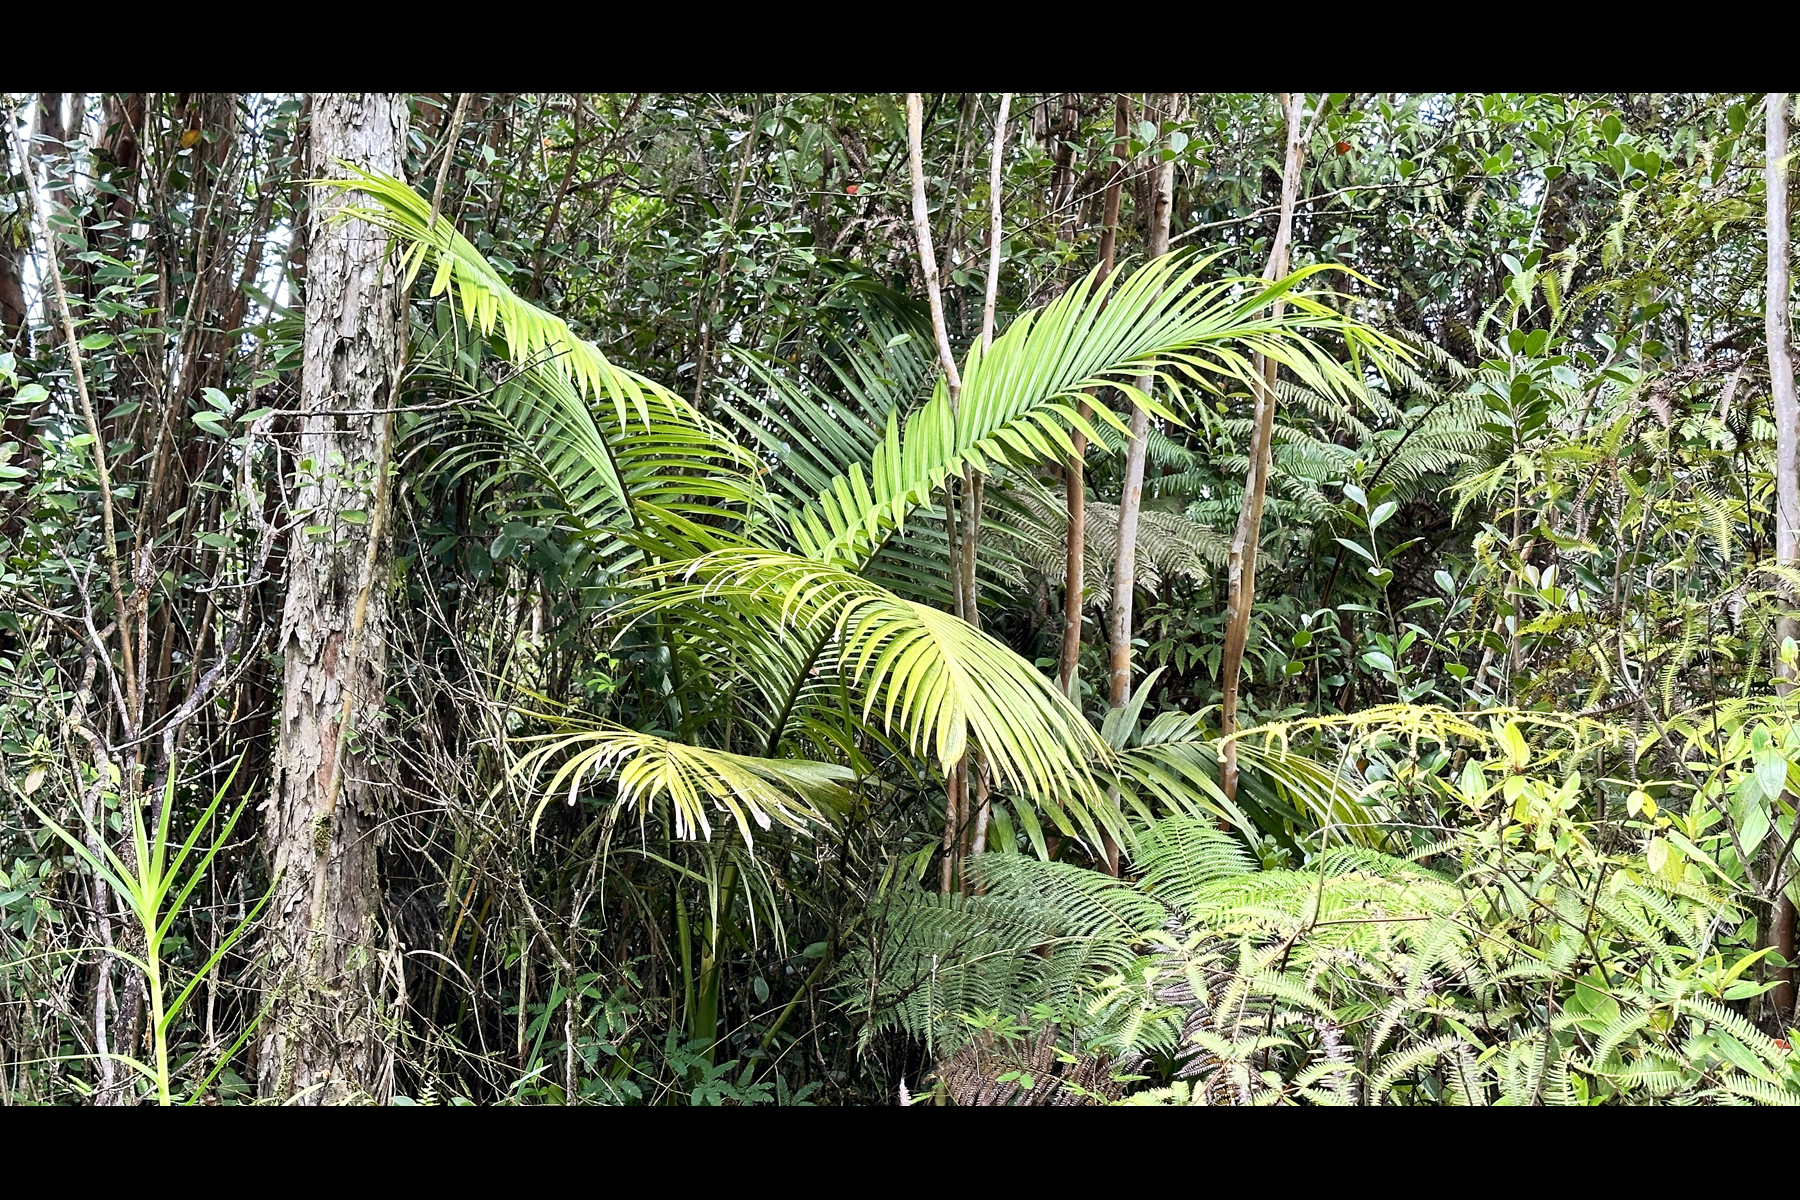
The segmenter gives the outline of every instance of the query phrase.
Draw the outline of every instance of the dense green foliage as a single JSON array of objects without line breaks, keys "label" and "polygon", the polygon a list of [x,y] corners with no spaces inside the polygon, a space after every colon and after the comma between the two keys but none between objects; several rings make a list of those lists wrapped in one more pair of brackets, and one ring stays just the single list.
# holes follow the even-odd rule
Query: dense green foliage
[{"label": "dense green foliage", "polygon": [[[996,94],[925,95],[921,159],[956,386],[943,366],[914,232],[902,98],[843,94],[413,95],[405,177],[305,178],[306,96],[130,93],[13,95],[0,233],[0,1095],[9,1103],[287,1101],[256,1088],[269,965],[258,931],[274,881],[265,828],[280,792],[286,540],[379,536],[387,604],[383,720],[353,735],[380,770],[380,895],[364,947],[384,1062],[350,1090],[377,1103],[1788,1103],[1800,1101],[1779,912],[1794,895],[1800,724],[1781,686],[1797,573],[1776,556],[1777,451],[1765,309],[1762,94],[1308,94],[1291,275],[1264,277],[1280,213],[1283,110],[1265,94],[1015,95],[993,195]],[[318,464],[298,454],[310,211],[332,193],[387,239],[407,318],[392,460]],[[1232,789],[1219,766],[1228,567],[1265,359],[1280,373]],[[1133,407],[1150,414],[1127,703],[1108,705],[1109,630]],[[1085,462],[1081,654],[1074,688],[1059,689],[1072,454]],[[295,507],[299,480],[337,470],[382,500],[323,513]],[[1157,166],[1174,166],[1170,254],[1147,260]],[[981,340],[989,253],[999,264],[995,336]],[[1108,187],[1117,184],[1116,270],[1102,270]],[[952,585],[956,554],[974,563],[973,613]],[[75,339],[59,324],[51,275],[67,281]]]}]

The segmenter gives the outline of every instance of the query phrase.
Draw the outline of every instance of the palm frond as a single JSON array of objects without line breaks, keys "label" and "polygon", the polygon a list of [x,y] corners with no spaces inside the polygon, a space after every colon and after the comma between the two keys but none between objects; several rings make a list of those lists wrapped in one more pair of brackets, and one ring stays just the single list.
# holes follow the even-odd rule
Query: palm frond
[{"label": "palm frond", "polygon": [[1006,789],[1047,807],[1060,824],[1072,817],[1090,837],[1098,834],[1092,813],[1104,823],[1107,806],[1088,803],[1096,796],[1087,765],[1109,752],[1079,713],[1038,670],[996,639],[948,613],[905,599],[841,568],[778,551],[727,547],[660,569],[660,587],[629,602],[626,613],[691,612],[710,604],[757,613],[774,636],[789,636],[802,643],[818,639],[861,695],[864,716],[904,735],[914,751],[948,769],[976,743]]},{"label": "palm frond", "polygon": [[[807,557],[858,567],[945,481],[969,468],[986,471],[998,465],[1022,465],[1072,455],[1071,430],[1098,439],[1099,433],[1075,408],[1091,387],[1110,386],[1162,418],[1178,421],[1172,409],[1138,389],[1132,380],[1151,376],[1178,407],[1186,386],[1209,392],[1253,385],[1252,355],[1260,353],[1288,366],[1305,384],[1327,394],[1356,387],[1355,376],[1306,335],[1330,330],[1356,350],[1392,353],[1399,345],[1341,316],[1320,297],[1295,290],[1318,270],[1311,267],[1273,285],[1232,276],[1202,283],[1201,276],[1215,258],[1171,254],[1131,272],[1101,278],[1097,271],[1043,309],[1020,316],[984,355],[974,347],[964,368],[960,401],[954,404],[940,378],[930,399],[902,421],[891,411],[885,433],[866,465],[855,463],[819,491],[813,502],[790,513],[788,522],[795,544]],[[1271,316],[1268,305],[1285,297],[1292,308],[1282,317]],[[1095,410],[1102,421],[1124,429],[1122,419],[1103,408]]]},{"label": "palm frond", "polygon": [[869,462],[881,441],[891,414],[904,414],[927,395],[936,362],[930,348],[928,325],[922,330],[883,311],[871,309],[862,314],[863,337],[831,344],[800,366],[767,356],[745,355],[745,381],[724,380],[731,397],[718,406],[759,452],[767,468],[769,487],[792,505],[805,505],[855,464]]},{"label": "palm frond", "polygon": [[829,819],[851,799],[844,785],[854,776],[847,768],[805,760],[760,758],[682,743],[620,726],[600,725],[524,737],[519,741],[536,746],[512,765],[512,776],[536,777],[553,764],[555,768],[534,815],[533,826],[545,807],[559,796],[574,804],[587,780],[617,780],[615,811],[669,805],[678,837],[711,838],[711,811],[727,813],[748,845],[753,845],[752,824],[766,831],[774,821],[798,830]]},{"label": "palm frond", "polygon": [[[765,504],[756,458],[667,387],[610,363],[593,343],[576,335],[565,321],[517,296],[487,260],[445,218],[433,216],[429,202],[401,180],[349,166],[355,177],[328,183],[364,194],[374,203],[344,206],[339,215],[359,218],[390,233],[400,245],[399,264],[408,288],[427,265],[435,269],[429,294],[448,298],[474,333],[500,346],[514,369],[508,376],[478,390],[468,413],[506,446],[506,461],[552,488],[577,524],[587,533],[607,529],[629,516],[668,510],[697,520],[742,521]],[[450,322],[440,322],[440,347],[465,377],[480,355]],[[464,454],[479,455],[477,444]]]}]

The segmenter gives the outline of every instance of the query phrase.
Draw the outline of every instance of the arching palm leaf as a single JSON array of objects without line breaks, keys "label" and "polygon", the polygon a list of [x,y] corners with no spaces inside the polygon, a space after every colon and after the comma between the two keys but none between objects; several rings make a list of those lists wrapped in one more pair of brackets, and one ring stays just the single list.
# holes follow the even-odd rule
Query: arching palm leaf
[{"label": "arching palm leaf", "polygon": [[843,809],[851,799],[844,785],[854,776],[847,768],[805,760],[760,758],[691,745],[611,725],[523,738],[538,745],[514,764],[513,774],[535,777],[554,764],[555,769],[538,807],[538,813],[561,794],[573,803],[586,779],[617,776],[617,808],[641,810],[663,802],[670,806],[677,837],[711,838],[710,808],[730,815],[748,845],[753,842],[751,824],[769,830],[772,820],[800,830]]},{"label": "arching palm leaf", "polygon": [[[613,366],[562,321],[516,297],[481,255],[400,181],[364,174],[351,184],[378,204],[349,210],[400,237],[408,279],[434,264],[433,294],[451,294],[471,327],[500,342],[520,373],[517,390],[495,389],[490,422],[532,472],[551,482],[580,521],[598,525],[628,513],[637,527],[618,534],[666,563],[648,576],[659,584],[627,611],[680,615],[685,638],[714,642],[701,656],[752,662],[774,712],[763,761],[613,728],[557,737],[557,755],[589,741],[556,769],[554,789],[599,769],[620,775],[623,800],[668,798],[684,833],[706,829],[702,795],[725,805],[748,837],[748,820],[797,819],[806,811],[776,766],[785,729],[822,657],[860,693],[864,719],[894,731],[947,769],[977,743],[1003,788],[1039,803],[1065,829],[1077,824],[1090,837],[1121,819],[1100,797],[1089,766],[1110,756],[1082,717],[1031,664],[954,616],[896,595],[856,574],[943,482],[966,469],[1036,461],[1071,452],[1068,431],[1096,432],[1071,407],[1089,387],[1109,383],[1151,411],[1173,416],[1129,381],[1151,374],[1175,397],[1184,385],[1215,389],[1252,378],[1250,354],[1264,352],[1318,390],[1349,386],[1352,376],[1302,335],[1329,327],[1354,346],[1378,342],[1315,298],[1295,295],[1288,317],[1269,316],[1270,300],[1290,293],[1306,272],[1267,288],[1259,281],[1195,282],[1210,260],[1165,258],[1114,281],[1092,276],[1046,309],[1017,320],[985,356],[973,350],[956,412],[942,387],[901,423],[897,393],[863,409],[887,408],[885,432],[869,453],[867,472],[855,458],[787,521],[798,554],[751,545],[755,461],[667,389]],[[850,436],[837,451],[849,458],[869,440]],[[819,478],[832,462],[828,455],[797,476]],[[762,437],[781,422],[741,422]],[[535,769],[553,758],[546,750],[526,759]],[[788,423],[801,434],[819,422]]]},{"label": "arching palm leaf", "polygon": [[[458,450],[464,462],[495,462],[527,472],[551,489],[583,532],[592,534],[635,524],[642,505],[696,519],[741,524],[764,503],[755,457],[668,388],[610,363],[594,344],[576,335],[563,320],[522,299],[448,220],[433,216],[429,203],[401,180],[352,168],[356,178],[329,182],[366,195],[375,203],[345,206],[340,212],[385,229],[401,243],[400,263],[409,287],[427,265],[435,269],[430,294],[449,298],[473,332],[501,347],[514,369],[506,379],[478,388],[463,414],[497,439],[504,452],[497,461],[479,440]],[[477,371],[482,354],[452,321],[438,330],[438,357],[449,357],[465,378]]]},{"label": "arching palm leaf", "polygon": [[[1317,267],[1275,284],[1232,278],[1201,284],[1196,281],[1212,259],[1170,256],[1124,276],[1101,279],[1096,272],[1041,312],[1020,317],[985,354],[971,350],[960,402],[954,413],[941,379],[930,399],[902,421],[897,404],[888,406],[886,433],[864,463],[856,462],[821,489],[813,502],[788,514],[795,547],[811,560],[861,572],[902,533],[908,516],[967,465],[979,469],[1036,462],[1073,453],[1069,430],[1098,435],[1073,407],[1090,387],[1110,384],[1153,411],[1173,416],[1130,382],[1147,374],[1161,380],[1173,396],[1186,384],[1212,389],[1253,381],[1251,354],[1261,352],[1287,365],[1312,387],[1332,392],[1355,388],[1356,378],[1304,335],[1330,329],[1352,346],[1394,350],[1393,343],[1343,318],[1316,297],[1291,294]],[[928,564],[900,563],[901,577],[929,583]],[[1292,309],[1280,318],[1267,308],[1276,296],[1291,296]],[[785,605],[810,595],[803,589],[784,597]],[[1121,419],[1102,409],[1102,418],[1123,430]],[[699,569],[704,575],[722,564],[714,561]]]},{"label": "arching palm leaf", "polygon": [[792,645],[817,644],[857,689],[865,717],[904,735],[916,753],[931,757],[946,769],[961,759],[971,740],[978,744],[1004,787],[1061,813],[1064,808],[1087,832],[1098,833],[1088,802],[1097,796],[1088,765],[1108,753],[1082,717],[1037,669],[996,640],[950,614],[902,598],[844,569],[788,553],[750,548],[723,548],[659,570],[662,585],[626,606],[632,613],[679,612],[687,619],[713,605],[729,615],[731,633],[745,638],[744,652],[769,660],[776,651],[757,644],[769,636]]},{"label": "arching palm leaf", "polygon": [[[1021,316],[984,355],[974,347],[963,372],[964,386],[955,411],[941,379],[930,400],[902,422],[895,412],[867,464],[856,463],[822,489],[812,503],[791,513],[788,522],[796,547],[809,557],[859,568],[943,482],[971,467],[982,471],[1072,455],[1071,430],[1098,437],[1074,408],[1088,389],[1109,384],[1152,412],[1174,420],[1174,414],[1131,382],[1151,375],[1176,399],[1186,385],[1214,391],[1235,383],[1253,386],[1252,354],[1261,353],[1284,364],[1309,386],[1330,393],[1355,387],[1355,376],[1305,335],[1330,330],[1352,347],[1392,352],[1399,346],[1335,312],[1322,299],[1293,290],[1324,267],[1308,268],[1272,285],[1235,277],[1199,282],[1211,258],[1167,255],[1127,275],[1090,276],[1044,309]],[[1291,307],[1279,318],[1268,307],[1279,296]],[[1119,418],[1101,408],[1099,418],[1120,426]]]},{"label": "arching palm leaf", "polygon": [[615,409],[587,404],[567,380],[553,373],[493,363],[487,341],[474,339],[444,306],[432,334],[416,328],[414,380],[422,380],[428,394],[447,393],[454,401],[442,407],[428,407],[403,427],[410,457],[428,455],[432,475],[444,486],[470,476],[478,499],[504,485],[522,483],[541,509],[558,514],[607,566],[616,570],[640,554],[622,538],[637,526],[639,505],[681,513],[692,520],[737,523],[763,503],[748,457],[717,430],[700,423],[680,399],[658,388],[643,397],[652,419],[647,426],[619,423]]}]

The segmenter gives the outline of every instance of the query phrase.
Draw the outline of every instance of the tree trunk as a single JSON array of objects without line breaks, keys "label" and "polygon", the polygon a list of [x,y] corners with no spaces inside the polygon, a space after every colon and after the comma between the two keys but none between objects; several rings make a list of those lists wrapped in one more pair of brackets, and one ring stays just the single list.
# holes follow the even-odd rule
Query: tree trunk
[{"label": "tree trunk", "polygon": [[[269,1004],[258,1066],[264,1096],[315,1104],[336,1102],[372,1092],[381,1047],[373,939],[379,892],[375,836],[381,791],[373,751],[385,688],[385,608],[391,557],[382,535],[392,415],[402,363],[402,301],[381,233],[360,221],[333,222],[329,215],[347,201],[340,193],[316,189],[311,207],[296,508],[305,512],[289,543],[287,592],[279,644],[285,658],[278,791],[268,825],[269,852],[279,879],[271,908]],[[343,177],[342,161],[397,175],[402,171],[407,112],[400,94],[318,94],[313,105],[308,168],[314,178]],[[306,526],[326,527],[324,535],[308,535]]]},{"label": "tree trunk", "polygon": [[[983,356],[992,348],[997,300],[997,289],[1004,237],[1002,193],[1006,123],[1010,112],[1011,93],[1003,93],[1000,99],[990,157],[990,218],[988,258],[979,342]],[[980,472],[965,469],[963,530],[959,547],[961,558],[960,572],[964,595],[962,605],[966,620],[978,629],[981,624],[976,563],[984,495],[984,479]]]},{"label": "tree trunk", "polygon": [[[1776,430],[1776,560],[1781,566],[1800,569],[1800,405],[1797,401],[1790,340],[1789,301],[1788,127],[1791,96],[1785,93],[1769,93],[1766,100],[1766,280],[1765,329]],[[1768,943],[1790,964],[1795,956],[1795,907],[1782,890],[1775,893]],[[1791,966],[1779,970],[1780,983],[1770,992],[1771,1005],[1785,1018],[1794,1008],[1794,970]],[[1800,625],[1792,614],[1796,599],[1792,586],[1782,584],[1784,610],[1777,627],[1777,644],[1800,637]],[[1785,696],[1793,691],[1797,675],[1796,664],[1780,657],[1778,691]],[[1777,862],[1772,885],[1778,887],[1788,872]]]},{"label": "tree trunk", "polygon": [[[1134,404],[1130,425],[1131,438],[1126,448],[1126,465],[1119,507],[1113,602],[1111,607],[1109,705],[1117,708],[1128,700],[1131,689],[1131,641],[1135,579],[1136,541],[1147,457],[1148,411]],[[1175,171],[1173,160],[1160,163],[1154,174],[1149,198],[1147,258],[1153,260],[1169,252]],[[1103,869],[1115,877],[1120,873],[1120,849],[1110,834],[1102,833]],[[1170,103],[1167,115],[1179,120],[1183,98],[1178,94],[1164,99]],[[1139,391],[1147,393],[1154,384],[1153,376],[1142,376],[1135,382]],[[1108,792],[1115,806],[1121,802],[1116,789]]]},{"label": "tree trunk", "polygon": [[[1272,435],[1276,404],[1277,363],[1258,357],[1262,385],[1257,391],[1252,439],[1249,451],[1250,464],[1242,505],[1228,553],[1227,625],[1221,664],[1221,732],[1227,738],[1236,733],[1241,669],[1255,594],[1255,570],[1263,508],[1272,462]],[[1281,94],[1279,98],[1286,117],[1286,144],[1279,220],[1264,278],[1272,282],[1288,274],[1293,213],[1297,199],[1304,149],[1300,123],[1304,94]],[[1235,800],[1238,778],[1236,744],[1227,741],[1221,756],[1221,786],[1226,795]],[[1278,317],[1285,307],[1278,301],[1273,309]]]},{"label": "tree trunk", "polygon": [[[1077,675],[1079,664],[1084,606],[1085,542],[1085,436],[1077,430],[1070,433],[1075,452],[1065,472],[1065,489],[1068,524],[1066,543],[1063,638],[1059,666],[1059,685],[1072,702],[1078,701]],[[1123,176],[1127,169],[1132,106],[1128,94],[1121,93],[1116,96],[1114,161],[1104,200],[1099,275],[1103,281],[1110,273],[1114,264]],[[1092,406],[1083,400],[1078,411],[1084,420],[1092,416]]]},{"label": "tree trunk", "polygon": [[[1003,197],[1005,139],[1012,93],[1001,94],[990,158],[990,218],[988,258],[980,341],[983,357],[992,347],[995,329],[998,282],[1004,248]],[[973,475],[973,486],[964,529],[964,578],[968,619],[976,628],[980,627],[979,588],[975,571],[984,496],[984,481],[979,471]],[[991,802],[984,768],[977,763],[973,772],[975,790],[973,828],[969,840],[970,854],[984,853],[991,816]],[[966,894],[970,887],[965,875],[963,887]]]},{"label": "tree trunk", "polygon": [[1073,242],[1079,222],[1079,200],[1076,194],[1077,177],[1074,168],[1074,153],[1081,119],[1077,93],[1063,93],[1062,110],[1055,128],[1059,140],[1052,180],[1052,214],[1060,228],[1062,241]]},{"label": "tree trunk", "polygon": [[[948,399],[952,414],[958,411],[962,383],[947,330],[931,228],[922,155],[923,119],[921,95],[909,92],[906,97],[912,201],[913,228],[926,289],[939,362],[945,376]],[[941,890],[948,895],[953,885],[955,855],[963,808],[962,798],[966,793],[965,759],[951,767],[946,777],[946,813],[942,845]],[[961,569],[955,508],[947,489],[945,506],[950,588],[958,615],[964,615],[966,593],[961,581]]]},{"label": "tree trunk", "polygon": [[[1131,640],[1136,541],[1147,453],[1148,411],[1134,405],[1121,497],[1111,619],[1109,704],[1116,707],[1125,703],[1131,691]],[[1169,251],[1175,168],[1173,161],[1162,162],[1155,172],[1150,203],[1147,259],[1154,260]],[[1136,381],[1140,391],[1148,392],[1153,385],[1153,377],[1145,376]]]}]

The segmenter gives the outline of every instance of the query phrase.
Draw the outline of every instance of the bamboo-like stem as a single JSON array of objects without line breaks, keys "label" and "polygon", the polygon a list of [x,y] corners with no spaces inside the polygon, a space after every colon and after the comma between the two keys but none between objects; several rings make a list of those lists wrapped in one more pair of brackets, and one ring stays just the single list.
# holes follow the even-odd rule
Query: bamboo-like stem
[{"label": "bamboo-like stem", "polygon": [[962,387],[962,382],[948,335],[931,229],[922,158],[922,108],[920,94],[908,93],[906,97],[908,129],[909,162],[911,178],[913,227],[928,298],[929,307],[940,365],[944,373],[953,412],[957,408]]},{"label": "bamboo-like stem", "polygon": [[[1119,510],[1110,635],[1109,705],[1122,706],[1129,697],[1131,674],[1131,636],[1135,582],[1136,544],[1146,466],[1149,412],[1141,406],[1133,405]],[[1160,163],[1153,179],[1147,258],[1153,260],[1169,252],[1176,164],[1172,160]],[[1154,376],[1139,376],[1137,390],[1147,393],[1154,384]],[[1182,99],[1174,95],[1170,112],[1179,113]]]},{"label": "bamboo-like stem", "polygon": [[[1114,592],[1110,616],[1109,706],[1116,707],[1126,704],[1131,692],[1133,607],[1135,591],[1136,545],[1146,467],[1149,413],[1142,405],[1133,405],[1119,508],[1114,573]],[[1147,256],[1153,260],[1169,253],[1175,182],[1175,162],[1171,159],[1160,163],[1152,181]],[[1115,877],[1120,873],[1120,848],[1110,833],[1102,832],[1103,869]],[[1177,94],[1165,98],[1165,113],[1177,121],[1184,111],[1184,96]],[[1148,394],[1154,383],[1154,376],[1144,375],[1136,381],[1138,391]],[[1115,807],[1122,801],[1116,789],[1109,789],[1109,798]]]},{"label": "bamboo-like stem", "polygon": [[[931,230],[922,155],[922,106],[920,93],[907,93],[906,99],[913,224],[922,273],[925,281],[936,346],[945,382],[953,420],[958,416],[962,382],[948,335]],[[960,761],[946,773],[946,812],[942,842],[941,891],[951,891],[960,825],[962,770]],[[961,558],[954,500],[947,491],[945,501],[950,587],[957,615],[966,617],[966,593],[961,580]]]},{"label": "bamboo-like stem", "polygon": [[[1255,594],[1255,570],[1261,522],[1272,461],[1272,435],[1277,400],[1275,390],[1277,363],[1258,355],[1261,384],[1256,393],[1249,468],[1242,504],[1229,549],[1227,567],[1227,625],[1221,660],[1221,733],[1228,739],[1237,732],[1241,669]],[[1286,117],[1286,141],[1280,215],[1275,238],[1263,276],[1269,283],[1287,275],[1294,213],[1305,146],[1300,123],[1305,94],[1282,93],[1277,95]],[[1221,755],[1221,786],[1227,797],[1235,799],[1238,782],[1236,742],[1225,740]],[[1273,312],[1278,320],[1286,306],[1277,300]]]},{"label": "bamboo-like stem", "polygon": [[[1083,629],[1085,561],[1085,435],[1078,428],[1069,432],[1074,451],[1065,469],[1065,498],[1068,523],[1065,541],[1065,565],[1063,631],[1058,674],[1059,687],[1073,703],[1079,700],[1078,670]],[[1115,103],[1115,125],[1114,164],[1104,196],[1098,279],[1104,282],[1114,267],[1123,178],[1129,153],[1129,132],[1133,106],[1128,94],[1118,93]],[[1093,416],[1092,405],[1084,398],[1078,407],[1084,422]]]},{"label": "bamboo-like stem", "polygon": [[991,347],[994,335],[997,289],[1002,259],[1002,246],[1004,238],[1002,190],[1003,186],[1005,138],[1012,93],[1002,93],[997,114],[990,163],[990,224],[989,255],[980,338],[984,355]]},{"label": "bamboo-like stem", "polygon": [[[990,158],[990,209],[989,252],[980,340],[983,357],[993,344],[998,281],[1003,255],[1003,185],[1005,140],[1012,93],[1001,93]],[[966,510],[962,548],[966,619],[980,628],[979,586],[975,569],[984,498],[984,478],[975,471],[965,484]],[[984,852],[991,813],[990,791],[981,763],[975,762],[969,773],[975,778],[976,810],[968,851],[977,855]],[[964,891],[969,889],[965,876]]]}]

